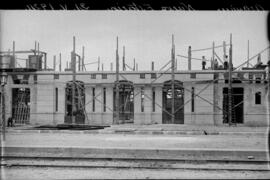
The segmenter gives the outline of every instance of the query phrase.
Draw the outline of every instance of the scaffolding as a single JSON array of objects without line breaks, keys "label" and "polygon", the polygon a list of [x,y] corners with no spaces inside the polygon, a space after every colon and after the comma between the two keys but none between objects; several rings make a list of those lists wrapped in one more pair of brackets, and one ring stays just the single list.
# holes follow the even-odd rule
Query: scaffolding
[{"label": "scaffolding", "polygon": [[[216,103],[210,101],[199,95],[204,91],[212,84],[214,84],[221,80],[217,75],[216,77],[216,72],[213,72],[215,76],[213,80],[208,80],[208,81],[205,87],[201,89],[198,93],[194,93],[193,98],[197,97],[208,103],[210,105],[222,111],[224,115],[224,122],[228,122],[228,126],[236,125],[237,121],[236,114],[236,108],[243,105],[244,99],[239,102],[235,103],[235,98],[236,94],[232,93],[233,89],[232,83],[232,79],[233,70],[235,70],[247,63],[255,57],[250,58],[243,64],[242,64],[236,68],[233,68],[232,63],[232,35],[230,35],[230,44],[223,43],[223,45],[217,46],[213,43],[212,48],[207,48],[192,50],[189,47],[189,55],[187,56],[177,55],[189,59],[189,61],[194,60],[211,61],[212,65],[212,69],[216,69],[219,67],[215,66],[214,60],[215,56],[220,62],[225,64],[226,60],[226,47],[229,46],[229,67],[224,69],[225,70],[224,74],[228,73],[228,77],[227,94],[224,94],[226,100],[222,103],[224,103],[223,107],[219,107]],[[164,109],[164,104],[160,104],[156,102],[153,103],[160,107],[164,113],[168,115],[171,119],[170,123],[175,123],[175,113],[183,109],[184,106],[192,100],[190,98],[185,102],[179,103],[182,104],[175,109],[175,104],[176,98],[179,94],[178,89],[175,93],[174,70],[176,69],[175,64],[175,51],[174,38],[172,35],[172,41],[171,60],[166,63],[158,72],[158,76],[148,85],[151,85],[158,79],[163,75],[169,71],[171,71],[172,78],[171,82],[171,86],[169,92],[170,96],[175,98],[171,98],[170,102],[171,106],[169,112],[165,107]],[[115,104],[113,112],[115,113],[114,124],[118,124],[122,122],[120,117],[121,109],[126,106],[128,97],[125,101],[120,101],[119,92],[119,77],[122,77],[125,81],[129,81],[126,77],[119,73],[119,65],[118,42],[118,37],[117,37],[116,60],[116,72],[115,91]],[[213,56],[212,60],[193,58],[191,56],[191,52],[202,51],[206,50],[213,50]],[[223,46],[224,55],[223,56],[223,61],[214,50]],[[123,70],[126,70],[126,66],[131,70],[135,70],[128,66],[125,62],[125,58],[123,55]],[[179,85],[182,89],[191,93],[193,92],[182,85]],[[143,94],[144,98],[148,98],[149,100],[153,101],[152,97],[147,96],[149,95]],[[163,71],[170,63],[172,66]],[[141,93],[136,94],[132,94],[133,98]],[[261,53],[270,48],[269,47],[260,52]],[[189,69],[191,69],[191,62],[189,62]]]},{"label": "scaffolding", "polygon": [[[188,48],[188,56],[176,55],[180,57],[188,60],[188,70],[191,70],[191,60],[210,61],[211,63],[212,70],[222,70],[220,71],[207,72],[212,73],[214,78],[207,81],[203,81],[197,80],[196,83],[205,83],[206,85],[198,92],[193,92],[175,79],[176,62],[175,51],[174,37],[172,34],[172,39],[171,58],[162,68],[158,70],[157,75],[149,84],[150,87],[152,85],[165,74],[171,73],[171,80],[169,84],[170,87],[166,86],[166,96],[170,97],[165,104],[170,104],[169,110],[164,104],[153,101],[153,97],[149,97],[146,93],[142,97],[151,100],[156,105],[162,109],[162,113],[166,114],[170,119],[169,123],[176,123],[176,114],[183,110],[184,106],[193,100],[191,98],[185,101],[177,102],[179,101],[180,91],[186,91],[193,94],[193,98],[197,97],[212,106],[215,113],[215,109],[222,110],[224,115],[223,120],[230,125],[237,125],[236,108],[242,106],[245,99],[241,100],[241,102],[237,101],[236,102],[233,84],[233,77],[234,71],[246,64],[250,65],[250,61],[270,48],[268,47],[257,54],[250,58],[249,55],[246,61],[235,68],[233,68],[232,61],[232,35],[230,35],[230,43],[216,46],[214,41],[211,48],[194,49]],[[94,64],[98,63],[98,71],[100,64],[100,57],[97,62],[85,63],[84,51],[84,47],[82,48],[82,57],[76,53],[75,42],[75,37],[73,37],[73,49],[71,53],[71,73],[66,75],[72,75],[72,81],[68,83],[67,92],[69,97],[69,101],[66,104],[70,105],[70,113],[71,121],[67,121],[72,124],[80,122],[75,118],[79,116],[81,117],[78,119],[84,119],[81,123],[85,123],[85,119],[87,117],[87,122],[91,122],[88,117],[85,106],[90,103],[96,100],[103,105],[107,109],[113,113],[113,123],[118,124],[128,122],[133,120],[134,112],[132,113],[134,107],[131,103],[137,95],[143,94],[139,92],[135,94],[132,88],[127,92],[121,86],[120,76],[125,82],[129,82],[127,78],[122,74],[119,73],[119,67],[118,36],[116,39],[116,65],[114,87],[114,104],[112,109],[102,102],[97,98],[102,93],[95,94],[92,100],[85,102],[85,93],[89,93],[84,90],[84,85],[76,80],[76,75],[77,75],[86,70],[86,65]],[[223,106],[219,107],[217,102],[209,100],[200,95],[205,90],[222,79],[217,74],[220,73],[228,74],[227,81],[227,92],[223,94],[224,96]],[[29,105],[25,101],[25,93],[18,93],[17,104],[13,105],[13,115],[16,123],[29,123],[30,109]],[[192,52],[204,51],[208,50],[212,50],[212,58],[210,59],[192,57]],[[127,71],[127,67],[130,71],[134,71],[137,65],[134,58],[133,68],[126,63],[125,54],[125,46],[123,46],[123,71]],[[229,46],[229,57],[228,68],[225,68],[226,56],[226,47]],[[217,48],[223,48],[223,60],[218,55],[215,50]],[[219,69],[219,67],[215,65],[215,58],[225,65],[223,69]],[[40,53],[47,54],[39,51],[39,43],[36,51],[36,42],[35,44],[35,50],[31,51],[38,55]],[[28,53],[28,51],[18,51],[12,50],[16,53]],[[56,68],[56,59],[54,56],[54,71]],[[60,58],[59,71],[61,71],[61,53]],[[152,71],[154,66],[152,61]],[[47,69],[46,64],[44,69]],[[77,67],[79,72],[76,71]],[[243,78],[242,81],[246,81]],[[248,81],[254,81],[249,79]]]}]

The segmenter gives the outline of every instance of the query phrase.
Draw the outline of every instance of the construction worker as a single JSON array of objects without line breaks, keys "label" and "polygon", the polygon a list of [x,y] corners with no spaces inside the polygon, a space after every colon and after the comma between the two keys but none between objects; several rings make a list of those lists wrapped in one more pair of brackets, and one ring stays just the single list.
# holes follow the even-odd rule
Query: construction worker
[{"label": "construction worker", "polygon": [[263,63],[261,61],[261,54],[259,54],[257,59],[257,63],[256,67],[260,68]]},{"label": "construction worker", "polygon": [[8,118],[8,122],[7,126],[9,127],[13,127],[14,126],[14,122],[12,117],[10,117]]},{"label": "construction worker", "polygon": [[202,70],[205,70],[206,63],[205,56],[202,56]]},{"label": "construction worker", "polygon": [[228,57],[227,54],[224,62],[224,68],[225,70],[228,69],[228,63],[227,59]]},{"label": "construction worker", "polygon": [[218,62],[216,58],[214,61],[214,69],[218,69]]}]

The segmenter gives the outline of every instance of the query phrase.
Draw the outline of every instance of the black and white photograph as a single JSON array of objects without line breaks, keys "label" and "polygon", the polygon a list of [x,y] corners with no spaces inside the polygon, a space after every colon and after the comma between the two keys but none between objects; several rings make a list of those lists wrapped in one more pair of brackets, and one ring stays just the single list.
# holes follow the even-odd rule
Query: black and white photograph
[{"label": "black and white photograph", "polygon": [[87,5],[79,4],[80,10],[57,10],[43,11],[27,5],[28,10],[0,10],[0,75],[1,166],[0,180],[16,179],[245,179],[270,179],[269,148],[270,73],[270,51],[267,24],[269,11],[235,11],[131,10],[87,10]]}]

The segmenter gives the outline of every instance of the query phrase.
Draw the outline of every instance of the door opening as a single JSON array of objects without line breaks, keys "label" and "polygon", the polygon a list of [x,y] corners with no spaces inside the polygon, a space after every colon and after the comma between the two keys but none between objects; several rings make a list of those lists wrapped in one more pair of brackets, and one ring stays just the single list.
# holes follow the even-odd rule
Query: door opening
[{"label": "door opening", "polygon": [[[184,124],[184,92],[183,83],[179,81],[175,81],[175,89],[174,96],[175,101],[174,102],[175,110],[174,114],[175,118],[175,124]],[[163,87],[163,101],[162,119],[162,123],[165,124],[169,124],[173,123],[171,119],[172,109],[172,96],[171,81],[165,81]]]}]

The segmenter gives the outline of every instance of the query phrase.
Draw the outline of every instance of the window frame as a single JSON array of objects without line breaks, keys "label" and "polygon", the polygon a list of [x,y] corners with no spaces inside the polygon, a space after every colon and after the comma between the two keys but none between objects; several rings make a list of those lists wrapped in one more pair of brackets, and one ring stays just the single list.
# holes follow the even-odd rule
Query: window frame
[{"label": "window frame", "polygon": [[93,86],[92,91],[92,112],[95,112],[95,89]]},{"label": "window frame", "polygon": [[257,91],[256,93],[255,91],[255,105],[262,105],[262,92],[261,91]]},{"label": "window frame", "polygon": [[145,79],[146,74],[144,73],[140,73],[140,79]]},{"label": "window frame", "polygon": [[107,79],[107,74],[102,74],[102,79]]},{"label": "window frame", "polygon": [[193,86],[191,89],[191,112],[195,112],[195,89]]},{"label": "window frame", "polygon": [[156,79],[157,78],[157,74],[155,73],[151,73],[151,79]]},{"label": "window frame", "polygon": [[96,79],[96,74],[90,74],[90,78],[92,79]]}]

